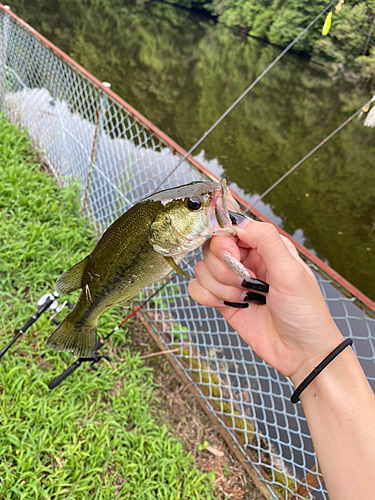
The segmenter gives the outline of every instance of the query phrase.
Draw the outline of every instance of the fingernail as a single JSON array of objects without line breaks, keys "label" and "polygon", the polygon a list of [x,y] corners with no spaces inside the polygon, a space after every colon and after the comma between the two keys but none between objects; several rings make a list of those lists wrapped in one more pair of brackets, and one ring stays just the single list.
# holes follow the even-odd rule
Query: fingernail
[{"label": "fingernail", "polygon": [[233,302],[223,301],[224,305],[235,308],[245,308],[249,307],[249,304],[247,303]]},{"label": "fingernail", "polygon": [[266,304],[266,297],[257,293],[251,292],[247,292],[244,298],[242,299],[246,302],[244,303],[250,303],[259,305],[263,305]]},{"label": "fingernail", "polygon": [[239,261],[228,252],[224,251],[222,253],[222,259],[225,265],[243,279],[248,280],[250,279],[250,276],[248,272],[241,262]]},{"label": "fingernail", "polygon": [[259,291],[264,293],[268,293],[269,291],[269,284],[259,279],[252,278],[249,280],[242,280],[239,285],[243,288],[255,291]]},{"label": "fingernail", "polygon": [[234,212],[228,211],[231,221],[232,225],[236,225],[237,226],[241,224],[246,217],[246,216]]},{"label": "fingernail", "polygon": [[245,217],[240,223],[238,227],[243,228],[245,228],[246,227],[248,223],[252,221],[252,219],[246,216]]}]

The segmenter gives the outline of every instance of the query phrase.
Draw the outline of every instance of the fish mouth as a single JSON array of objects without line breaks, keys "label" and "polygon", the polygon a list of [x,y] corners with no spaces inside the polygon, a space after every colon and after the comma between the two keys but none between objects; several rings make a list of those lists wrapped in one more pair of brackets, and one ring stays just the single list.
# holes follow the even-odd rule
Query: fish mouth
[{"label": "fish mouth", "polygon": [[241,217],[245,218],[241,213],[241,209],[236,201],[233,197],[228,187],[225,179],[222,179],[213,193],[210,204],[208,214],[210,230],[211,234],[216,235],[236,235],[235,229],[231,226],[240,224],[236,220],[237,217]]}]

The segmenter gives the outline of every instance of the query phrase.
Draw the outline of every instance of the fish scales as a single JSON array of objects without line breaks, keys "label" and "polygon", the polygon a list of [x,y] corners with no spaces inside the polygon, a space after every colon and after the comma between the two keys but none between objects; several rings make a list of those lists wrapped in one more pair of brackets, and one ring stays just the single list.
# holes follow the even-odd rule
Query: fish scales
[{"label": "fish scales", "polygon": [[146,202],[134,216],[131,209],[120,217],[116,230],[111,230],[108,235],[104,234],[97,246],[92,253],[87,272],[100,275],[100,279],[91,282],[87,275],[84,282],[95,284],[98,292],[102,295],[105,303],[110,298],[112,304],[129,300],[148,284],[150,280],[156,281],[161,279],[172,270],[162,256],[154,251],[148,237],[150,224],[139,225],[139,220],[146,220],[150,219],[147,203]]},{"label": "fish scales", "polygon": [[[160,280],[170,273],[172,269],[161,255],[155,252],[148,239],[149,229],[149,224],[139,225],[139,220],[148,220],[149,216],[146,202],[136,217],[131,209],[119,218],[116,228],[111,226],[101,239],[89,257],[88,262],[83,275],[82,286],[83,291],[71,318],[76,317],[81,322],[91,322],[113,305],[131,303],[132,299],[137,293],[151,282]],[[87,300],[85,288],[89,287],[91,299]],[[136,247],[138,252],[131,251]]]}]

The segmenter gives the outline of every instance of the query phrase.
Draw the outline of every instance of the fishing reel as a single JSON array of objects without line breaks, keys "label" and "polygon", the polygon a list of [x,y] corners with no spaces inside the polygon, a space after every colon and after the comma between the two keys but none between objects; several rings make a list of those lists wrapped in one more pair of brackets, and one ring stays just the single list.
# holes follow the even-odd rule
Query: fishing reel
[{"label": "fishing reel", "polygon": [[[0,360],[10,348],[39,318],[42,314],[48,311],[52,312],[50,319],[51,323],[59,326],[60,322],[57,317],[62,310],[66,307],[71,311],[75,305],[66,300],[59,304],[58,299],[59,296],[57,292],[44,294],[38,301],[37,304],[38,309],[25,323],[19,330],[16,330],[13,338],[0,352]],[[64,370],[64,372],[50,382],[48,386],[51,390],[55,388],[77,368],[84,362],[89,362],[90,363],[89,371],[98,371],[96,364],[103,358],[109,361],[112,360],[110,356],[104,354],[100,355],[97,351],[102,348],[105,342],[105,339],[99,339],[97,343],[95,351],[92,357],[88,358],[80,358]]]},{"label": "fishing reel", "polygon": [[37,320],[41,315],[49,309],[54,310],[58,308],[58,303],[56,299],[58,298],[58,294],[55,292],[52,294],[46,294],[41,297],[37,303],[38,309],[26,322],[19,330],[16,330],[13,338],[0,352],[0,360],[11,346],[17,341],[19,337],[29,329]]}]

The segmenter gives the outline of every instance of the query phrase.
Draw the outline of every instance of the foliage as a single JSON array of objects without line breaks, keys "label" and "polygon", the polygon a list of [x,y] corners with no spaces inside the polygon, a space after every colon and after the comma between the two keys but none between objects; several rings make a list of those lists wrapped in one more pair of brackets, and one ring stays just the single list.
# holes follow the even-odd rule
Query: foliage
[{"label": "foliage", "polygon": [[206,439],[203,443],[199,443],[198,446],[198,450],[201,451],[205,450],[209,445],[209,443]]},{"label": "foliage", "polygon": [[[327,71],[332,76],[341,76],[351,79],[358,78],[375,80],[375,67],[371,61],[367,62],[371,55],[371,48],[375,46],[374,28],[375,24],[375,0],[364,0],[362,1],[346,1],[340,12],[336,13],[333,7],[332,28],[327,38],[321,37],[321,32],[324,21],[324,17],[314,25],[294,47],[294,50],[302,51],[312,56],[314,61]],[[219,15],[219,21],[230,27],[239,26],[244,29],[252,36],[257,37],[283,47],[287,46],[319,13],[328,3],[324,0],[286,0],[213,0],[213,12]],[[356,59],[361,56],[361,60]]]},{"label": "foliage", "polygon": [[[48,317],[44,314],[3,358],[0,365],[1,426],[0,443],[0,491],[4,500],[17,499],[92,500],[120,498],[155,499],[186,499],[213,498],[213,477],[197,471],[193,458],[184,454],[182,444],[168,434],[166,426],[160,428],[150,414],[153,403],[153,383],[151,374],[138,358],[132,358],[126,348],[114,352],[118,361],[111,366],[100,364],[101,378],[83,367],[50,393],[47,383],[73,361],[70,355],[49,350],[45,346],[45,339],[53,332]],[[74,188],[58,189],[53,178],[40,170],[25,135],[0,117],[0,265],[2,314],[0,321],[0,346],[7,344],[15,329],[20,327],[35,311],[35,302],[43,294],[51,290],[52,284],[58,275],[84,256],[94,244],[94,232],[77,214],[77,193]],[[120,320],[119,312],[109,312],[101,317],[100,329],[109,332]],[[127,332],[114,334],[114,344],[119,346]]]},{"label": "foliage", "polygon": [[265,1],[259,0],[245,2],[242,0],[222,0],[213,3],[213,11],[219,15],[220,22],[230,27],[238,25],[242,28],[247,30],[251,36],[262,38],[266,36],[267,32],[273,21],[272,8],[274,1],[272,0]]},{"label": "foliage", "polygon": [[[344,5],[339,15],[339,19],[335,22],[335,14],[333,18],[333,27],[328,37],[321,37],[315,44],[313,48],[313,60],[322,65],[330,76],[335,77],[345,76],[358,79],[360,75],[356,73],[360,67],[357,62],[357,58],[362,54],[367,41],[369,26],[368,20],[367,6],[362,2],[352,7]],[[362,73],[362,78],[368,78],[367,74]],[[367,59],[368,55],[362,57]],[[375,74],[370,76],[374,78]]]},{"label": "foliage", "polygon": [[[312,21],[327,4],[326,0],[316,0],[312,2],[308,0],[288,0],[288,2],[284,2],[280,9],[278,9],[274,22],[270,28],[268,35],[269,40],[276,45],[285,46],[293,40],[300,32],[304,28]],[[294,47],[295,50],[300,50],[310,53],[315,42],[321,38],[321,31],[324,20],[322,17],[322,23],[318,23],[311,28],[308,32]]]},{"label": "foliage", "polygon": [[364,78],[366,78],[370,80],[375,72],[375,47],[372,47],[370,50],[369,56],[361,56],[357,57],[356,61],[357,63],[361,68],[361,74],[362,74]]}]

